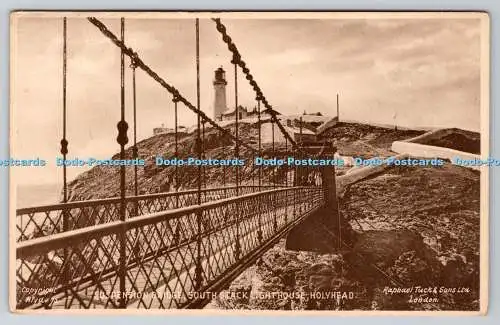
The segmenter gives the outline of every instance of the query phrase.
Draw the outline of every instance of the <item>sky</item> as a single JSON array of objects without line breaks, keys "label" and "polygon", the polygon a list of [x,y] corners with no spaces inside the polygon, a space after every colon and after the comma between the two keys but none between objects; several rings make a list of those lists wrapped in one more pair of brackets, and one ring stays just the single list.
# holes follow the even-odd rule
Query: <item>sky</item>
[{"label": "sky", "polygon": [[[228,31],[269,102],[282,114],[296,114],[305,111],[334,116],[336,112],[336,94],[340,93],[340,109],[341,119],[372,123],[396,124],[411,127],[455,127],[479,131],[480,93],[480,19],[419,18],[415,19],[222,19]],[[21,183],[61,182],[61,170],[52,165],[59,154],[62,131],[62,17],[46,18],[24,16],[16,21],[12,57],[12,129],[16,140],[10,156],[21,159],[40,157],[49,161],[49,166],[22,171]],[[67,80],[69,157],[87,157],[108,158],[118,151],[116,124],[120,118],[120,50],[84,17],[68,19],[68,69]],[[191,103],[196,104],[195,30],[194,19],[131,19],[126,19],[126,41],[154,71],[179,90]],[[213,116],[213,71],[220,66],[224,67],[228,79],[227,94],[228,107],[234,106],[234,71],[230,63],[231,55],[211,19],[200,19],[200,36],[201,109]],[[153,128],[162,125],[173,126],[173,106],[171,95],[142,71],[137,70],[138,140],[151,137]],[[130,126],[128,139],[132,139],[132,75],[126,59],[126,116]],[[240,104],[252,108],[255,104],[254,93],[240,72],[238,95]],[[195,121],[195,114],[181,106],[179,124],[189,126]],[[102,20],[115,34],[119,34],[119,19],[106,18]],[[69,169],[69,179],[74,178],[83,169]]]}]

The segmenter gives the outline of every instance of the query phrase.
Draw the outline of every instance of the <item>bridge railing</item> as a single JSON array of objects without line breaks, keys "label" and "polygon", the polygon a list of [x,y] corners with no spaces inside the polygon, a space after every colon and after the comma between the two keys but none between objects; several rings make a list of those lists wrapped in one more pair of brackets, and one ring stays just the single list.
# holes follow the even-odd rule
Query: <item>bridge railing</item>
[{"label": "bridge railing", "polygon": [[[32,238],[41,237],[61,232],[109,222],[119,220],[119,213],[121,202],[119,197],[72,202],[17,209],[16,214],[16,242],[24,241]],[[126,197],[126,218],[193,205],[197,203],[198,190],[183,190],[185,191],[159,193]],[[201,189],[201,199],[202,203],[236,196],[236,186]],[[241,195],[272,188],[272,184],[259,187],[251,185],[243,185],[238,188]],[[66,226],[62,225],[65,215],[67,219]]]},{"label": "bridge railing", "polygon": [[297,223],[324,204],[323,190],[318,187],[288,187],[243,195],[131,218],[125,221],[112,221],[98,225],[32,239],[18,243],[16,252],[17,296],[18,308],[146,308],[180,308],[193,306],[209,299],[240,272],[240,268],[253,261]]}]

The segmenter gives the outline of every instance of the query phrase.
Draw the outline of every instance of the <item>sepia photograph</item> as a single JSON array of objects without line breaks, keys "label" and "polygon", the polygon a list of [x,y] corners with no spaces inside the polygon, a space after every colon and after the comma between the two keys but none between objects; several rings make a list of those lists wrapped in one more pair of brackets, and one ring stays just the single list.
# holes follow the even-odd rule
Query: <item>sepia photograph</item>
[{"label": "sepia photograph", "polygon": [[39,12],[19,11],[11,13],[10,119],[10,158],[0,162],[10,170],[10,310],[20,313],[82,312],[177,311],[183,309],[215,313],[272,313],[389,314],[439,313],[485,315],[488,302],[488,171],[500,161],[489,156],[489,14],[479,12]]}]

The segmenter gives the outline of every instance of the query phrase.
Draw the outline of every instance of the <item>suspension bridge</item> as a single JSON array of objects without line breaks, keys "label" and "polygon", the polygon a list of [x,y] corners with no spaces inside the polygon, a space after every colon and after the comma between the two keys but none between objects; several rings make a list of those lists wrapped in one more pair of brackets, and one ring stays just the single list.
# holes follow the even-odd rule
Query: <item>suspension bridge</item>
[{"label": "suspension bridge", "polygon": [[[266,178],[259,166],[251,166],[244,181],[239,166],[223,171],[223,186],[209,188],[204,165],[196,167],[196,188],[180,189],[179,167],[175,166],[172,190],[164,193],[139,194],[138,166],[120,166],[120,196],[111,198],[76,201],[69,199],[66,169],[63,165],[63,198],[61,203],[16,209],[16,293],[18,309],[94,308],[200,308],[209,302],[213,293],[219,292],[280,239],[305,220],[321,212],[329,214],[327,225],[338,240],[331,245],[339,246],[342,242],[341,221],[337,211],[335,172],[334,167],[275,167],[274,175],[281,173],[283,177]],[[231,63],[234,68],[234,103],[238,108],[239,72],[243,75],[256,95],[258,142],[253,144],[240,134],[240,121],[237,113],[233,125],[224,127],[200,109],[200,31],[198,18],[193,21],[193,34],[196,44],[196,104],[192,103],[176,88],[155,72],[125,41],[125,19],[121,19],[119,38],[98,18],[88,17],[89,24],[120,49],[120,119],[117,124],[120,159],[138,159],[137,135],[136,72],[140,70],[151,78],[170,95],[174,106],[173,117],[175,123],[174,144],[175,157],[179,156],[178,115],[182,107],[196,114],[195,146],[196,158],[206,158],[205,133],[210,128],[231,141],[235,148],[227,155],[239,159],[242,147],[254,157],[265,155],[262,142],[262,113],[269,114],[273,139],[267,155],[303,157],[333,155],[334,150],[329,143],[308,143],[297,141],[288,133],[262,91],[220,19],[211,19],[232,55]],[[67,133],[67,22],[65,17],[62,22],[63,28],[62,75],[62,134],[60,152],[65,160],[69,152]],[[130,60],[128,67],[132,70],[133,118],[133,142],[127,151],[129,125],[125,118],[125,79],[126,59]],[[275,127],[285,138],[285,150],[277,151],[274,139]],[[131,194],[127,189],[126,168],[134,168],[134,187]]]}]

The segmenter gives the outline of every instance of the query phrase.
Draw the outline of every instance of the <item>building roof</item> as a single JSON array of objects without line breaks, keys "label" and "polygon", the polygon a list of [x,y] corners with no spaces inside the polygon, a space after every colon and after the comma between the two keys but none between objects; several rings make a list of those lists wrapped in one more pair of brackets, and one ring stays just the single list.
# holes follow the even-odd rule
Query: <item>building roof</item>
[{"label": "building roof", "polygon": [[[247,108],[240,105],[239,107],[238,105],[238,109],[246,112],[250,114],[256,114],[257,112],[257,110],[255,106],[253,109],[247,109]],[[236,109],[228,109],[221,114],[223,115],[227,115],[234,114],[235,110]]]},{"label": "building roof", "polygon": [[[226,115],[232,114],[236,111],[234,110],[236,109],[230,108],[227,109],[221,114]],[[239,107],[238,105],[238,109],[243,110],[246,112],[248,112],[248,110],[244,107],[240,105]]]},{"label": "building roof", "polygon": [[[300,129],[301,128],[297,127],[284,126],[288,133],[299,134],[301,133]],[[304,128],[302,128],[302,134],[305,135],[315,135],[315,132],[312,131],[308,129]]]}]

